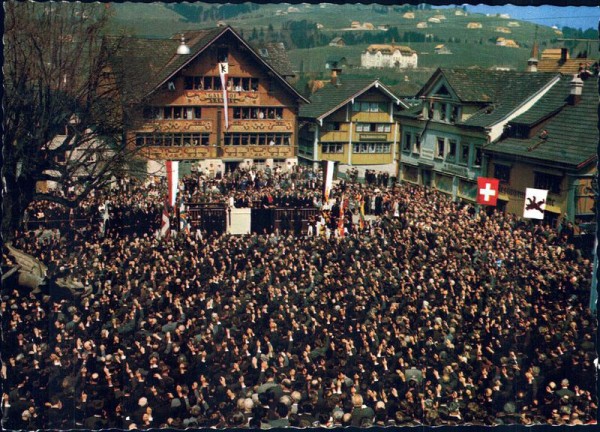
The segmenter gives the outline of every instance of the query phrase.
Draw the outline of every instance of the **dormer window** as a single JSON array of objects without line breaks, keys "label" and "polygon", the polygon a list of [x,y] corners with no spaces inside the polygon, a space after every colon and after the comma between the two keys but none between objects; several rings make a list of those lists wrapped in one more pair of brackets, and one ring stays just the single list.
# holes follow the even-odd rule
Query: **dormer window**
[{"label": "dormer window", "polygon": [[439,108],[439,120],[442,121],[446,121],[447,115],[446,111],[447,109],[447,104],[445,103],[440,103],[438,104]]},{"label": "dormer window", "polygon": [[450,120],[451,123],[455,123],[460,121],[460,106],[458,105],[451,105],[451,109]]}]

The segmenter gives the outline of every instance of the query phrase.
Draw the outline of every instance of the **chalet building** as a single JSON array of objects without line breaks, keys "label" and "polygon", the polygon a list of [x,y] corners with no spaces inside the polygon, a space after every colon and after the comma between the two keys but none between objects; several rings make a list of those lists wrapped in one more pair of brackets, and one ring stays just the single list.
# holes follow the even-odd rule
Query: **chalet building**
[{"label": "chalet building", "polygon": [[580,72],[580,68],[589,68],[590,66],[595,60],[584,58],[571,58],[569,52],[568,48],[552,48],[543,50],[536,69],[541,72],[559,72],[565,74],[576,74]]},{"label": "chalet building", "polygon": [[[297,163],[297,115],[300,104],[308,101],[288,82],[293,75],[283,44],[268,44],[258,47],[251,46],[229,26],[222,28],[187,32],[169,39],[128,38],[121,42],[122,46],[113,64],[126,109],[125,132],[128,145],[142,147],[140,154],[148,159],[148,172],[155,172],[163,167],[166,160],[180,160],[184,168],[195,166],[214,175],[240,166],[265,165],[289,167]],[[223,85],[219,67],[224,64],[229,68]],[[227,93],[227,105],[223,95]]]},{"label": "chalet building", "polygon": [[434,50],[435,54],[445,55],[449,55],[452,54],[451,50],[446,46],[444,44],[440,44],[436,46],[435,46]]},{"label": "chalet building", "polygon": [[310,97],[311,103],[300,107],[299,121],[301,122],[298,157],[301,164],[317,166],[321,160],[331,160],[337,162],[340,172],[344,172],[350,167],[357,167],[361,176],[365,169],[372,169],[386,171],[395,176],[397,172],[397,146],[400,133],[399,126],[394,117],[397,112],[409,107],[378,80],[366,79],[344,79],[337,76],[337,71],[333,72],[331,81],[324,84]]},{"label": "chalet building", "polygon": [[411,68],[417,68],[418,58],[417,52],[406,46],[391,44],[371,44],[361,56],[361,66],[365,68],[396,68],[400,69]]},{"label": "chalet building", "polygon": [[544,219],[552,223],[563,217],[572,222],[579,222],[582,227],[595,220],[593,179],[596,175],[597,151],[599,136],[597,127],[598,113],[598,82],[596,77],[584,80],[572,75],[563,75],[557,83],[525,112],[509,121],[500,138],[484,146],[484,157],[488,158],[487,176],[500,179],[500,193],[498,197],[498,206],[507,212],[519,214],[523,209],[525,188],[530,187],[549,190]]},{"label": "chalet building", "polygon": [[342,37],[335,37],[330,41],[329,46],[339,47],[343,47],[347,45]]},{"label": "chalet building", "polygon": [[504,130],[505,125],[529,109],[561,79],[559,74],[550,74],[507,71],[495,71],[480,69],[438,69],[416,96],[423,102],[417,107],[396,113],[396,119],[402,124],[402,135],[399,140],[401,151],[399,180],[429,186],[462,200],[475,202],[477,195],[477,177],[487,175],[490,166],[483,152],[488,143],[497,141]]}]

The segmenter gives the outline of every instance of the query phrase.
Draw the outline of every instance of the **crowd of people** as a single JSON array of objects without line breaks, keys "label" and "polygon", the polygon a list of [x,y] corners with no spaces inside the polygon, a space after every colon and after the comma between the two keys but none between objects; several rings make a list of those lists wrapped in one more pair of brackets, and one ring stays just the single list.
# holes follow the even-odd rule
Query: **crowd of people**
[{"label": "crowd of people", "polygon": [[[348,230],[344,236],[283,232],[261,235],[157,238],[158,220],[133,231],[110,230],[103,236],[94,221],[66,235],[40,239],[34,231],[19,232],[14,244],[49,265],[81,280],[84,290],[70,299],[25,292],[15,286],[4,286],[1,307],[3,326],[3,428],[16,429],[200,427],[235,428],[379,426],[398,425],[596,424],[595,318],[587,308],[592,268],[590,260],[572,245],[572,233],[497,212],[484,212],[426,187],[404,184],[390,186],[342,182],[332,192],[331,197],[354,196],[382,203],[367,224]],[[291,194],[314,201],[320,189],[320,174],[305,171],[275,175],[247,172],[189,182],[184,191],[190,198],[259,201],[266,193]],[[107,199],[125,210],[139,207],[143,201],[160,206],[159,187],[128,183],[126,193],[97,194],[88,207],[98,207]]]}]

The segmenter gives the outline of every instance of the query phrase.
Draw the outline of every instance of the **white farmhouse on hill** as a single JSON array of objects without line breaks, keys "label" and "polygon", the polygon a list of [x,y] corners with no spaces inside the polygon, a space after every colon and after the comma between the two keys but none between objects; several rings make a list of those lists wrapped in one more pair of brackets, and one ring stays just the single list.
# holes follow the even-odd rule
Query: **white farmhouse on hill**
[{"label": "white farmhouse on hill", "polygon": [[417,68],[418,58],[417,52],[406,46],[383,44],[374,44],[369,46],[365,52],[361,56],[361,66],[367,68],[396,68],[400,69],[411,68]]}]

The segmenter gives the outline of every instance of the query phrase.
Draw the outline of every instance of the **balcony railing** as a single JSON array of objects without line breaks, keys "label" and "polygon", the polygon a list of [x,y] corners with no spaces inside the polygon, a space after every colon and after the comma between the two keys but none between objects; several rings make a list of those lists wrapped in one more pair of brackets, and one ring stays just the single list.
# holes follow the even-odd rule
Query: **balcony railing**
[{"label": "balcony railing", "polygon": [[253,146],[250,145],[246,146],[226,146],[218,148],[218,157],[227,158],[290,158],[295,156],[295,147],[291,146]]},{"label": "balcony railing", "polygon": [[172,147],[149,147],[141,149],[141,154],[149,159],[170,160],[201,159],[217,158],[217,148],[214,146],[174,146]]}]

